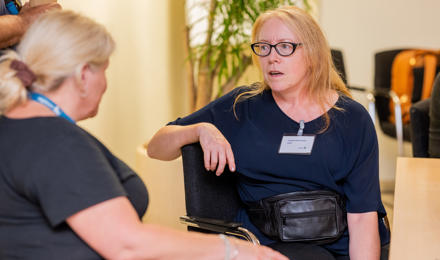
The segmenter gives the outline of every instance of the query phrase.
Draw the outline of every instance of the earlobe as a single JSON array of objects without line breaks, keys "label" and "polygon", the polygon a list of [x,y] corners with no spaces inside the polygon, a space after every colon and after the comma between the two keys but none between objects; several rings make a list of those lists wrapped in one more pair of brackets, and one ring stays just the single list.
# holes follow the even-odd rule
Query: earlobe
[{"label": "earlobe", "polygon": [[80,78],[78,84],[78,88],[81,99],[87,97],[88,93],[88,82],[90,70],[88,63],[81,68]]},{"label": "earlobe", "polygon": [[90,66],[88,64],[84,64],[81,68],[80,75],[81,77],[80,78],[81,82],[83,82],[87,81],[89,75],[87,74],[89,74]]}]

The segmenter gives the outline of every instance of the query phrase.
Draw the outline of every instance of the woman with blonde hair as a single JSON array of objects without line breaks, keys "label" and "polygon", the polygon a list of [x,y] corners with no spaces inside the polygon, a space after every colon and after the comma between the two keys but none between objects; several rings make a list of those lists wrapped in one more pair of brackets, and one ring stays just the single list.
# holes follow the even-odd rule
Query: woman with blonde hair
[{"label": "woman with blonde hair", "polygon": [[96,115],[101,98],[107,87],[105,72],[109,63],[109,58],[115,47],[114,41],[105,28],[88,18],[70,11],[49,12],[38,19],[27,31],[15,52],[11,51],[0,57],[0,259],[205,259],[262,259],[285,260],[285,257],[271,249],[223,236],[209,235],[181,232],[149,224],[142,224],[141,219],[147,208],[148,196],[146,188],[136,173],[116,157],[98,140],[78,126],[76,122]]},{"label": "woman with blonde hair", "polygon": [[386,246],[389,242],[389,233],[384,224],[385,210],[381,202],[378,171],[378,147],[375,129],[367,111],[358,103],[352,99],[332,62],[329,46],[319,26],[309,14],[296,7],[282,7],[263,13],[254,23],[252,34],[253,61],[260,69],[264,81],[245,87],[240,87],[184,118],[180,118],[159,130],[148,143],[148,154],[153,158],[168,160],[179,157],[182,145],[200,141],[204,154],[205,167],[219,175],[228,166],[230,170],[237,172],[237,188],[245,207],[237,213],[236,220],[255,233],[262,243],[278,250],[294,259],[380,259],[381,245],[385,245],[382,257],[387,258]]}]

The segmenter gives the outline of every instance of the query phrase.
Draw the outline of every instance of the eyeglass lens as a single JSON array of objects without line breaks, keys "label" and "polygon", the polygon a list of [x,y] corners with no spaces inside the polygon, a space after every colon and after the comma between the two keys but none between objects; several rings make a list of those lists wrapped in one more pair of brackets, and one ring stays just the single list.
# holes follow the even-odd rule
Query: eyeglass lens
[{"label": "eyeglass lens", "polygon": [[295,50],[297,46],[297,44],[289,42],[280,42],[274,45],[273,45],[266,43],[256,43],[252,44],[252,48],[255,53],[256,54],[260,56],[267,56],[271,53],[271,48],[274,47],[278,54],[284,56],[288,56],[292,54]]}]

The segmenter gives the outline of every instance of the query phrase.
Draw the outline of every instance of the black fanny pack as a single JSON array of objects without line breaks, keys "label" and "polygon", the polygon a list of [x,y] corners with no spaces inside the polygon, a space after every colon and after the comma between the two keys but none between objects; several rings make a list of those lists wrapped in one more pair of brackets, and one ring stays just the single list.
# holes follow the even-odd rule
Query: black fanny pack
[{"label": "black fanny pack", "polygon": [[273,239],[285,242],[311,242],[317,244],[323,244],[332,242],[338,239],[344,232],[347,226],[345,204],[340,195],[334,192],[325,190],[320,190],[316,191],[310,191],[286,193],[270,197],[248,205],[247,212],[253,224],[263,233],[267,236]]}]

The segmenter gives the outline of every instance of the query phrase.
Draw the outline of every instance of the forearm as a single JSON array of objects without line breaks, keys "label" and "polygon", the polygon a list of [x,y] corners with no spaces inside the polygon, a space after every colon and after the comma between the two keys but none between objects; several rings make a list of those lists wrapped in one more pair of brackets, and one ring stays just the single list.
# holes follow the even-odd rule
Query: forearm
[{"label": "forearm", "polygon": [[131,255],[124,259],[193,259],[220,260],[224,259],[224,255],[225,251],[223,241],[216,235],[206,235],[195,232],[185,232],[174,230],[156,225],[147,224],[143,224],[143,232],[138,232],[139,236],[136,242],[132,244],[134,246],[132,251],[126,251]]},{"label": "forearm", "polygon": [[126,197],[118,197],[100,203],[83,210],[73,215],[66,220],[69,225],[85,242],[106,259],[180,259],[185,255],[184,259],[223,259],[224,253],[224,247],[220,238],[213,235],[207,236],[197,233],[188,233],[154,225],[141,223],[134,209]]},{"label": "forearm", "polygon": [[0,48],[5,48],[13,45],[17,43],[18,43],[25,31],[26,26],[25,25],[23,20],[20,16],[16,15],[5,15],[0,17]]},{"label": "forearm", "polygon": [[165,160],[171,160],[175,159],[181,155],[180,150],[182,146],[199,141],[198,129],[203,123],[191,125],[186,126],[170,125],[163,127],[156,133],[146,146],[147,152],[149,157],[156,159]]},{"label": "forearm", "polygon": [[[68,218],[67,222],[74,232],[94,250],[104,258],[121,260],[130,259],[150,259],[159,260],[182,259],[218,260],[225,259],[232,255],[235,260],[254,260],[258,259],[277,260],[286,260],[288,259],[268,248],[256,246],[244,241],[236,239],[229,239],[229,247],[219,236],[203,234],[194,232],[184,232],[149,224],[143,224],[139,219],[134,208],[126,197],[117,197],[112,199],[102,202],[78,212]],[[235,249],[233,255],[230,248]]]},{"label": "forearm", "polygon": [[354,260],[363,259],[367,259],[376,260],[380,259],[380,239],[378,229],[378,220],[376,212],[370,212],[366,213],[362,213],[356,214],[348,213],[349,242],[349,249],[350,259]]}]

